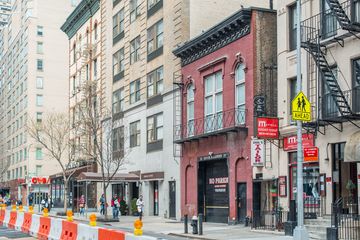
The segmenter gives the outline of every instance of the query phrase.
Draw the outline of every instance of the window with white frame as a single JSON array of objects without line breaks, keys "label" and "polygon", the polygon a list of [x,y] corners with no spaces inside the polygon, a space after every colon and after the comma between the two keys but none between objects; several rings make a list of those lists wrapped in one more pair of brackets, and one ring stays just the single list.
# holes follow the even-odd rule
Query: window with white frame
[{"label": "window with white frame", "polygon": [[148,7],[147,5],[148,9],[150,9],[155,6],[159,1],[160,3],[160,0],[148,0]]},{"label": "window with white frame", "polygon": [[113,93],[113,99],[112,110],[113,114],[116,114],[122,112],[124,109],[124,88],[121,88],[119,89]]},{"label": "window with white frame", "polygon": [[204,128],[205,132],[210,132],[222,128],[223,102],[222,86],[223,84],[222,75],[221,71],[220,71],[205,77],[205,117]]},{"label": "window with white frame", "polygon": [[43,54],[43,42],[37,42],[37,53],[39,54]]},{"label": "window with white frame", "polygon": [[134,22],[140,14],[140,5],[141,1],[137,0],[130,0],[130,23]]},{"label": "window with white frame", "polygon": [[193,136],[194,134],[194,88],[193,84],[192,84],[188,86],[187,91],[187,136]]},{"label": "window with white frame", "polygon": [[36,88],[39,89],[43,89],[43,77],[39,77],[39,75],[36,79]]},{"label": "window with white frame", "polygon": [[147,142],[150,143],[158,141],[163,139],[163,114],[161,113],[154,115],[147,118]]},{"label": "window with white frame", "polygon": [[235,93],[236,107],[236,115],[235,113],[236,119],[236,123],[243,123],[245,120],[245,96],[246,98],[245,91],[245,66],[244,64],[240,64],[236,67],[235,72],[235,87],[236,95]]},{"label": "window with white frame", "polygon": [[162,47],[163,45],[163,20],[160,20],[152,26],[147,30],[147,48],[148,54],[149,54]]},{"label": "window with white frame", "polygon": [[124,59],[125,58],[124,53],[124,48],[121,48],[120,50],[116,52],[113,56],[113,76],[115,76],[121,72],[124,71],[125,66]]},{"label": "window with white frame", "polygon": [[36,97],[36,105],[39,106],[43,106],[43,95],[37,94]]},{"label": "window with white frame", "polygon": [[140,36],[138,36],[130,42],[130,64],[131,64],[140,60]]},{"label": "window with white frame", "polygon": [[163,66],[161,66],[148,74],[147,77],[147,94],[148,98],[160,94],[163,90]]},{"label": "window with white frame", "polygon": [[43,158],[43,153],[41,148],[36,148],[36,160],[42,160]]},{"label": "window with white frame", "polygon": [[140,120],[138,120],[138,121],[130,123],[130,145],[131,149],[133,147],[140,146]]},{"label": "window with white frame", "polygon": [[113,38],[117,37],[118,35],[124,31],[124,9],[121,9],[117,14],[113,16]]},{"label": "window with white frame", "polygon": [[130,104],[134,103],[140,100],[140,79],[138,79],[130,83]]},{"label": "window with white frame", "polygon": [[37,36],[43,36],[43,26],[39,26],[38,24],[37,29]]}]

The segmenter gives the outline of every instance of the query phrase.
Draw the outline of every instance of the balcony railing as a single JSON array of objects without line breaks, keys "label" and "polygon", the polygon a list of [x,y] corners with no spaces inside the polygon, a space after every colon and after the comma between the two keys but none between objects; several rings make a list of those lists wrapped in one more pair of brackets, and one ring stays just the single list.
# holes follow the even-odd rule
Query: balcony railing
[{"label": "balcony railing", "polygon": [[[338,21],[334,12],[330,9],[319,13],[301,22],[301,42],[316,42],[319,36],[323,40],[328,39],[331,37],[335,37],[334,40],[342,39],[337,36],[341,27]],[[347,0],[340,4],[344,11],[352,23],[359,25],[360,21],[360,3],[356,2],[352,2],[352,0]],[[347,32],[343,34],[343,36],[352,35]]]},{"label": "balcony railing", "polygon": [[175,126],[174,132],[175,142],[180,143],[187,141],[195,140],[212,135],[223,133],[240,129],[246,129],[246,110],[242,109],[233,109],[224,111],[209,115],[196,119],[188,121],[187,123]]},{"label": "balcony railing", "polygon": [[[326,120],[327,119],[335,119],[341,117],[342,117],[334,100],[331,94],[324,94],[324,95],[320,97],[320,100],[322,109],[321,114],[322,112],[322,119]],[[350,90],[344,91],[343,92],[344,95],[348,103],[351,107],[352,113],[355,114],[360,114],[360,87],[358,87]]]}]

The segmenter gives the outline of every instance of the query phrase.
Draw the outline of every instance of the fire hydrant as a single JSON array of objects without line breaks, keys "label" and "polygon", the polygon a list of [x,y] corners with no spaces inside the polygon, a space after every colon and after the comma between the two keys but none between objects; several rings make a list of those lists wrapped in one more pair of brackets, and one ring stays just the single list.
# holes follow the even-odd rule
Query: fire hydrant
[{"label": "fire hydrant", "polygon": [[198,234],[198,220],[197,216],[193,216],[191,222],[190,226],[191,225],[193,229],[192,230],[192,234]]}]

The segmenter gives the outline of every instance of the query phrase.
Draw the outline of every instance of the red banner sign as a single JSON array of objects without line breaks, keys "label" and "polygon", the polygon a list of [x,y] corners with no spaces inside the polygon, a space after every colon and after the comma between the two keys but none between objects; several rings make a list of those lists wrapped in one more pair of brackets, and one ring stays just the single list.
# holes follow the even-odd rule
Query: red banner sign
[{"label": "red banner sign", "polygon": [[258,138],[273,139],[278,139],[279,135],[279,119],[277,118],[270,118],[261,117],[257,118],[257,136]]},{"label": "red banner sign", "polygon": [[49,179],[45,177],[34,177],[31,179],[31,183],[34,184],[47,184]]},{"label": "red banner sign", "polygon": [[304,155],[304,162],[311,162],[318,161],[318,148],[316,147],[306,147],[303,149]]},{"label": "red banner sign", "polygon": [[[285,137],[284,140],[284,151],[290,151],[297,150],[297,136],[295,135],[296,136]],[[314,138],[313,134],[302,134],[302,144],[303,148],[308,147],[313,147],[314,145]]]}]

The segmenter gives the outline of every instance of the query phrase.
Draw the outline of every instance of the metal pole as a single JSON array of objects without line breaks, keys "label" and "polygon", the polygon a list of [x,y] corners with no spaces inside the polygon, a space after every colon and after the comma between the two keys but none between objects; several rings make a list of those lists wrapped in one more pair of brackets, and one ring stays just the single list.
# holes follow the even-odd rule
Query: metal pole
[{"label": "metal pole", "polygon": [[86,218],[87,216],[87,186],[88,182],[86,180],[85,185],[85,207],[84,205],[85,213]]},{"label": "metal pole", "polygon": [[[305,240],[309,239],[309,237],[305,227],[304,226],[304,205],[303,198],[303,160],[302,137],[302,122],[297,119],[297,226],[294,231],[294,239],[299,240]],[[301,19],[301,0],[297,0],[297,22],[296,27],[297,33],[296,37],[297,63],[297,95],[302,91],[301,66],[301,29],[300,25]]]},{"label": "metal pole", "polygon": [[185,215],[184,218],[184,233],[187,234],[188,232],[188,215]]}]

